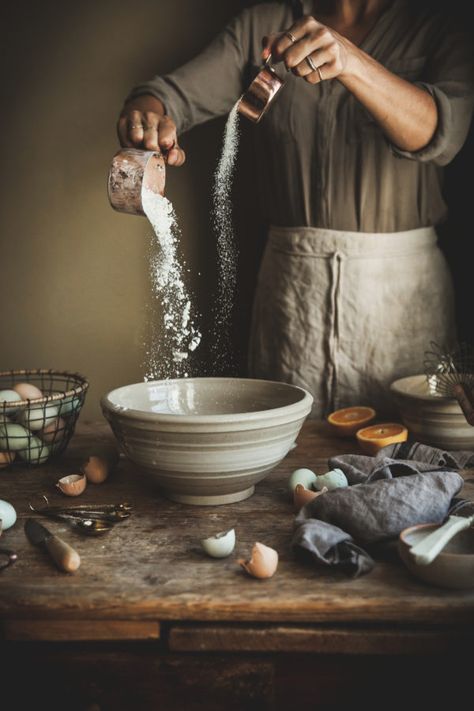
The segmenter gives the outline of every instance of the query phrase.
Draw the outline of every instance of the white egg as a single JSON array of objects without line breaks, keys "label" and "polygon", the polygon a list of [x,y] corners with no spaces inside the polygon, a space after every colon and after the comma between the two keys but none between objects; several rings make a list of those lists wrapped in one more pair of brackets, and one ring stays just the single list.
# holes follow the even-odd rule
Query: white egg
[{"label": "white egg", "polygon": [[230,530],[218,533],[214,536],[201,540],[201,544],[205,552],[210,556],[216,558],[221,558],[226,557],[231,554],[234,549],[236,540],[234,528]]},{"label": "white egg", "polygon": [[58,413],[58,407],[55,405],[36,405],[24,410],[19,414],[18,421],[26,427],[34,431],[42,430],[57,419]]},{"label": "white egg", "polygon": [[16,512],[13,506],[9,502],[0,499],[0,513],[1,529],[5,530],[11,527],[16,523],[17,517]]},{"label": "white egg", "polygon": [[19,409],[6,403],[11,403],[21,401],[21,397],[17,392],[12,389],[0,390],[0,418],[3,412],[4,413],[12,414]]},{"label": "white egg", "polygon": [[31,435],[25,428],[18,424],[14,423],[4,423],[0,425],[0,450],[8,451],[6,450],[19,451],[28,447],[29,439]]},{"label": "white egg", "polygon": [[28,445],[24,449],[19,451],[18,453],[21,458],[31,464],[41,464],[45,462],[50,455],[50,448],[38,437],[30,435],[30,440]]},{"label": "white egg", "polygon": [[314,484],[314,488],[319,491],[325,487],[329,490],[348,486],[348,481],[346,476],[342,470],[338,468],[333,469],[323,475],[317,476],[316,481]]},{"label": "white egg", "polygon": [[299,484],[303,485],[305,489],[313,489],[313,485],[317,478],[315,473],[311,470],[306,468],[300,468],[292,472],[288,480],[288,490],[291,497],[293,498],[293,494],[296,487]]}]

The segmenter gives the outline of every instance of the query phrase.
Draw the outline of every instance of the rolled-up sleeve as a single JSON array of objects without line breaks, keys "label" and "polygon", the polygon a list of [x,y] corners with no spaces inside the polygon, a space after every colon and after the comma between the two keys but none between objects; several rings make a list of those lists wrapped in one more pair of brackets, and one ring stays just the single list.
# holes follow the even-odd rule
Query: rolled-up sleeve
[{"label": "rolled-up sleeve", "polygon": [[427,62],[424,72],[426,78],[413,83],[431,94],[437,106],[438,118],[436,130],[429,144],[417,151],[405,151],[392,144],[391,148],[396,156],[425,162],[432,162],[440,166],[447,165],[459,151],[465,142],[472,118],[474,102],[474,62],[470,36],[459,30],[446,30],[443,37]]},{"label": "rolled-up sleeve", "polygon": [[249,61],[252,26],[251,9],[247,9],[234,18],[214,40],[197,56],[187,63],[171,73],[163,76],[157,76],[134,87],[126,100],[149,93],[163,102],[167,113],[175,120],[179,134],[197,125],[218,116],[227,114],[243,92],[244,71]]}]

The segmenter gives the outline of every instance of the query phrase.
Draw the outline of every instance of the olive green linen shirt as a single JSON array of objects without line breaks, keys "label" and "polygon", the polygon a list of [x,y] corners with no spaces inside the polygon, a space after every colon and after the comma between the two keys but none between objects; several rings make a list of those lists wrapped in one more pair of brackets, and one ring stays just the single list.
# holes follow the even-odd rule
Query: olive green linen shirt
[{"label": "olive green linen shirt", "polygon": [[[429,145],[416,152],[401,151],[390,142],[360,102],[337,80],[324,81],[315,86],[285,71],[285,84],[260,122],[254,125],[256,160],[256,187],[260,193],[263,217],[269,224],[281,226],[312,226],[340,230],[371,232],[394,232],[438,224],[445,217],[446,207],[442,192],[443,166],[450,162],[463,145],[469,128],[474,98],[472,51],[469,36],[442,15],[406,0],[393,0],[360,46],[390,71],[430,92],[436,101],[439,118],[436,131]],[[135,87],[129,97],[149,93],[160,99],[182,133],[203,122],[228,113],[261,67],[261,40],[264,35],[289,28],[294,22],[290,6],[274,2],[256,5],[242,12],[196,57],[167,76],[158,76]],[[312,14],[313,2],[306,2],[305,13]]]}]

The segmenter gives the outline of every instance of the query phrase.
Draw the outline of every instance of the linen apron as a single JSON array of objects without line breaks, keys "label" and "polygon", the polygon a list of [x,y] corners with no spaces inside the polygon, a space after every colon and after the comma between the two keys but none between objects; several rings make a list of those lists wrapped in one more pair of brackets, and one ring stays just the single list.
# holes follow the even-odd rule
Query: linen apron
[{"label": "linen apron", "polygon": [[435,229],[431,227],[391,233],[363,233],[308,227],[271,227],[259,275],[253,309],[249,354],[249,370],[252,377],[270,379],[296,384],[305,388],[315,397],[311,417],[323,417],[336,409],[352,405],[371,405],[381,413],[393,415],[396,411],[387,386],[396,378],[423,372],[424,355],[433,340],[443,347],[452,344],[455,337],[454,296],[450,272],[444,257],[438,246]]}]

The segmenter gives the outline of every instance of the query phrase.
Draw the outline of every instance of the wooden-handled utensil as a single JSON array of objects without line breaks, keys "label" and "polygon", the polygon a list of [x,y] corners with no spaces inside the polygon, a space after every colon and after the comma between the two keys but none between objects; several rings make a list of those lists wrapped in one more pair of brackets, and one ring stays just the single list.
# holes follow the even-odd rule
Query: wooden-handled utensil
[{"label": "wooden-handled utensil", "polygon": [[31,543],[45,548],[59,569],[65,572],[73,572],[79,568],[80,564],[80,556],[74,549],[60,538],[52,533],[44,526],[32,518],[26,520],[24,528],[27,536]]},{"label": "wooden-handled utensil", "polygon": [[468,517],[451,515],[446,522],[431,533],[410,549],[410,554],[414,559],[417,565],[427,565],[431,563],[446,545],[457,533],[468,528],[474,524],[474,514]]}]

